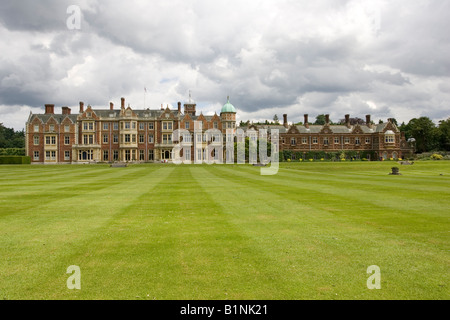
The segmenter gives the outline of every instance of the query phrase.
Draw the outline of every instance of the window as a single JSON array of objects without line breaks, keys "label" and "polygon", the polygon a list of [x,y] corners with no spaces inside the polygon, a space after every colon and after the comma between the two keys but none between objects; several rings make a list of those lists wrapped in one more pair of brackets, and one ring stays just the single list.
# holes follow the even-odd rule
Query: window
[{"label": "window", "polygon": [[218,129],[218,122],[214,122],[213,124],[213,128],[216,129]]},{"label": "window", "polygon": [[355,137],[355,145],[360,145],[360,138],[359,137]]},{"label": "window", "polygon": [[344,139],[344,143],[347,144],[351,143],[350,142],[350,138],[349,137],[345,137]]},{"label": "window", "polygon": [[103,134],[103,143],[106,144],[108,143],[108,134]]},{"label": "window", "polygon": [[291,140],[291,144],[292,146],[296,145],[296,138],[292,137]]},{"label": "window", "polygon": [[119,128],[119,126],[117,122],[114,122],[113,125],[113,130],[118,130]]},{"label": "window", "polygon": [[132,129],[136,129],[136,122],[131,122],[132,128]]},{"label": "window", "polygon": [[39,136],[34,136],[33,139],[34,145],[39,145]]},{"label": "window", "polygon": [[154,123],[153,122],[149,122],[148,125],[148,129],[150,130],[154,130]]},{"label": "window", "polygon": [[118,161],[119,157],[119,152],[118,150],[114,150],[113,153],[113,159],[114,161]]},{"label": "window", "polygon": [[191,160],[191,149],[183,149],[185,158],[185,160]]},{"label": "window", "polygon": [[114,134],[113,137],[113,143],[117,144],[119,139],[118,138],[118,134]]},{"label": "window", "polygon": [[201,161],[202,159],[202,149],[197,149],[197,161]]},{"label": "window", "polygon": [[70,126],[69,125],[65,125],[64,128],[64,132],[67,132],[65,133],[70,132]]},{"label": "window", "polygon": [[34,132],[39,132],[39,125],[34,125]]},{"label": "window", "polygon": [[64,156],[64,160],[70,160],[70,151],[65,151]]},{"label": "window", "polygon": [[90,131],[92,131],[94,127],[94,123],[92,122],[83,122],[83,130]]},{"label": "window", "polygon": [[324,137],[323,142],[324,145],[328,146],[329,145],[329,141],[328,137]]},{"label": "window", "polygon": [[154,143],[154,135],[153,134],[149,134],[148,139],[148,143]]},{"label": "window", "polygon": [[139,125],[139,130],[145,130],[145,123],[144,122],[140,122]]},{"label": "window", "polygon": [[56,145],[56,136],[46,136],[45,139],[45,144],[48,145]]},{"label": "window", "polygon": [[395,141],[395,136],[393,135],[386,135],[385,138],[385,143],[394,143]]},{"label": "window", "polygon": [[139,135],[139,143],[145,143],[145,140],[144,135],[140,134],[142,135]]},{"label": "window", "polygon": [[139,159],[140,161],[144,161],[145,159],[145,157],[144,150],[139,150]]},{"label": "window", "polygon": [[163,130],[172,130],[172,122],[163,122]]},{"label": "window", "polygon": [[132,143],[136,143],[136,136],[134,133],[132,136]]},{"label": "window", "polygon": [[130,143],[131,141],[131,135],[129,134],[125,134],[124,137],[124,142],[126,143]]},{"label": "window", "polygon": [[371,140],[370,137],[366,137],[365,139],[365,143],[368,144],[370,144]]},{"label": "window", "polygon": [[35,161],[39,160],[39,151],[34,151],[34,159]]},{"label": "window", "polygon": [[124,123],[125,129],[130,129],[130,122],[126,122]]},{"label": "window", "polygon": [[93,135],[89,135],[85,134],[84,136],[83,134],[83,144],[93,144],[93,137],[94,139]]},{"label": "window", "polygon": [[130,150],[125,150],[125,161],[130,161],[131,159],[131,155]]},{"label": "window", "polygon": [[149,150],[148,160],[150,161],[154,160],[154,154],[153,150]]},{"label": "window", "polygon": [[312,143],[315,144],[319,143],[318,142],[318,138],[317,137],[313,137],[312,139]]},{"label": "window", "polygon": [[108,161],[109,159],[109,155],[108,150],[104,150],[103,153],[103,161]]},{"label": "window", "polygon": [[307,137],[302,137],[302,144],[307,144]]},{"label": "window", "polygon": [[49,127],[49,131],[53,132],[54,130],[55,132],[55,127],[52,123]]},{"label": "window", "polygon": [[51,153],[49,152],[51,151],[46,151],[46,160],[50,160]]},{"label": "window", "polygon": [[192,138],[191,134],[184,134],[183,137],[183,142],[190,143],[192,142]]},{"label": "window", "polygon": [[56,151],[51,151],[51,160],[56,160]]},{"label": "window", "polygon": [[103,130],[108,130],[109,129],[109,125],[106,121],[106,123],[103,123]]},{"label": "window", "polygon": [[172,135],[170,134],[163,134],[163,144],[172,144]]},{"label": "window", "polygon": [[64,143],[65,145],[69,145],[70,143],[70,136],[66,135],[64,137]]},{"label": "window", "polygon": [[185,129],[190,129],[190,124],[187,120],[185,123]]}]

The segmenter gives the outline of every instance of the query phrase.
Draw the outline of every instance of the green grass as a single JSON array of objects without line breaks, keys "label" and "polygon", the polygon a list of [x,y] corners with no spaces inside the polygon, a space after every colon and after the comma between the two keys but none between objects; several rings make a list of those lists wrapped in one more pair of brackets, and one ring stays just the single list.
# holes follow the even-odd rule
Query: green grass
[{"label": "green grass", "polygon": [[[0,166],[0,299],[272,299],[276,300],[323,299],[449,299],[450,162],[422,161],[410,166],[400,166],[393,162],[303,163],[282,163],[276,176],[260,176],[259,168],[246,165],[132,165],[126,168],[111,168],[107,165],[39,166]],[[81,290],[69,290],[65,284],[69,276],[65,271],[72,264],[81,268]],[[381,290],[368,290],[366,283],[369,276],[366,271],[370,265],[379,265],[381,272]],[[401,176],[388,175],[394,165],[400,167]]]}]

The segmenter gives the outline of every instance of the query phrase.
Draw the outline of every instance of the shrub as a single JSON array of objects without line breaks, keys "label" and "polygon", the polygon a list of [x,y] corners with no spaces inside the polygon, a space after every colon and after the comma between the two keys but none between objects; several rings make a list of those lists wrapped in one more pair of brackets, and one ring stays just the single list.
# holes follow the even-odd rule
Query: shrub
[{"label": "shrub", "polygon": [[31,158],[28,156],[0,156],[0,164],[31,164]]},{"label": "shrub", "polygon": [[432,154],[430,158],[434,160],[443,160],[444,158],[444,156],[434,153],[436,154]]}]

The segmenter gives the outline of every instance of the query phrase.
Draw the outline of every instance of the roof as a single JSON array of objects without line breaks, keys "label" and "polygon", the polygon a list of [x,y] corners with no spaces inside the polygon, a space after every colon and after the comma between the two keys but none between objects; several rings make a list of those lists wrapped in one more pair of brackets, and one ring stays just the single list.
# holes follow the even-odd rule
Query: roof
[{"label": "roof", "polygon": [[222,107],[221,112],[222,113],[236,113],[236,110],[234,106],[230,103],[229,98],[228,96],[227,101],[227,103]]}]

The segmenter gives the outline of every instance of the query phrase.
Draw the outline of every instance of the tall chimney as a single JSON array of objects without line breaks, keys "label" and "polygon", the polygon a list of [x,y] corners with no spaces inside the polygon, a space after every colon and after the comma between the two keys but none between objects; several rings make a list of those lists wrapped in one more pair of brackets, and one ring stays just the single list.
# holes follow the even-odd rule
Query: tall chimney
[{"label": "tall chimney", "polygon": [[62,114],[65,115],[70,115],[71,113],[71,109],[69,107],[65,106],[63,107],[62,108]]},{"label": "tall chimney", "polygon": [[121,99],[121,108],[124,109],[125,107],[125,99],[123,96]]},{"label": "tall chimney", "polygon": [[283,126],[287,128],[288,127],[287,118],[287,114],[283,114]]},{"label": "tall chimney", "polygon": [[178,102],[178,113],[181,113],[181,102]]},{"label": "tall chimney", "polygon": [[308,114],[304,114],[304,126],[307,128],[309,128],[308,118]]},{"label": "tall chimney", "polygon": [[369,127],[371,127],[371,115],[366,115],[366,125]]},{"label": "tall chimney", "polygon": [[45,114],[54,114],[54,104],[45,104]]},{"label": "tall chimney", "polygon": [[325,124],[328,125],[329,125],[329,114],[326,114],[325,117]]},{"label": "tall chimney", "polygon": [[348,127],[350,127],[350,116],[351,115],[347,114],[345,116],[345,125]]},{"label": "tall chimney", "polygon": [[79,112],[80,114],[84,112],[84,102],[79,102],[79,107],[80,105]]},{"label": "tall chimney", "polygon": [[161,110],[164,110],[163,104],[161,104]]},{"label": "tall chimney", "polygon": [[114,105],[113,102],[110,102],[110,110],[113,110],[114,109]]}]

